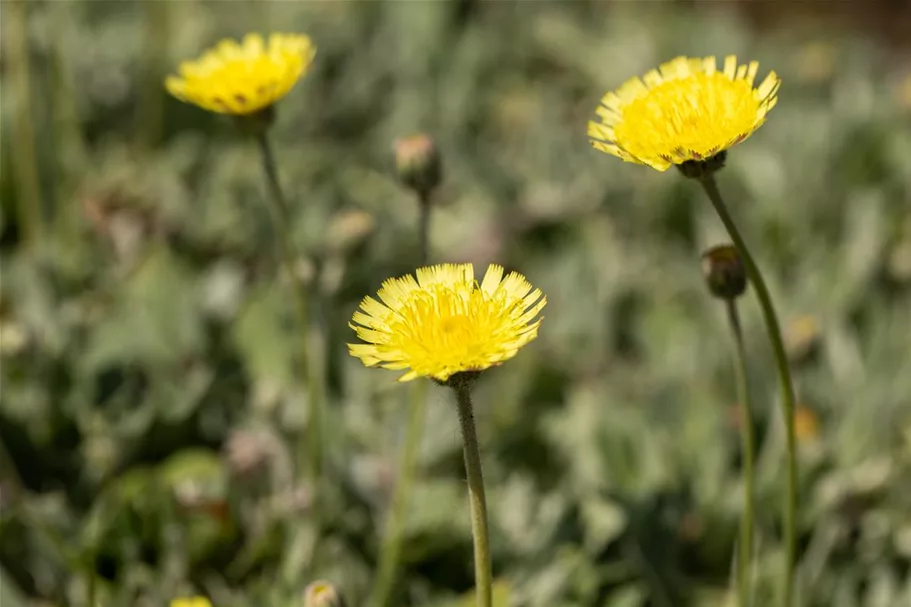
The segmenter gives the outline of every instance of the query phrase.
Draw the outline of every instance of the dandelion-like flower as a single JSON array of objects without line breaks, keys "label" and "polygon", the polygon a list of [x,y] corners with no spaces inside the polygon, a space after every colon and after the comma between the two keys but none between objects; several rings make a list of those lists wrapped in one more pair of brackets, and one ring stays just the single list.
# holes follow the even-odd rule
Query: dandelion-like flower
[{"label": "dandelion-like flower", "polygon": [[605,94],[597,111],[597,119],[588,123],[588,135],[594,148],[627,161],[648,165],[660,171],[685,162],[707,160],[744,140],[762,125],[768,112],[776,105],[780,79],[771,71],[757,88],[752,87],[759,67],[757,61],[738,66],[735,55],[726,57],[721,71],[717,71],[715,56],[704,58],[677,57],[640,77],[631,78],[617,90]]},{"label": "dandelion-like flower", "polygon": [[287,94],[308,69],[317,50],[308,36],[296,34],[271,34],[266,44],[261,35],[252,33],[246,35],[241,43],[231,39],[223,40],[196,60],[184,62],[180,65],[180,76],[169,76],[165,82],[166,90],[179,99],[213,112],[241,116],[251,114],[270,106]]},{"label": "dandelion-like flower", "polygon": [[170,603],[170,607],[212,607],[211,603],[207,598],[199,596],[194,597],[178,598],[171,601]]},{"label": "dandelion-like flower", "polygon": [[367,365],[407,371],[399,380],[405,382],[425,375],[443,383],[456,373],[483,370],[512,358],[518,350],[536,337],[542,318],[537,316],[546,303],[546,297],[520,274],[514,272],[504,276],[504,269],[498,265],[490,265],[482,281],[476,282],[472,264],[443,264],[417,269],[416,278],[410,275],[385,281],[377,294],[382,303],[371,297],[364,298],[350,325],[366,344],[349,344],[349,351]]}]

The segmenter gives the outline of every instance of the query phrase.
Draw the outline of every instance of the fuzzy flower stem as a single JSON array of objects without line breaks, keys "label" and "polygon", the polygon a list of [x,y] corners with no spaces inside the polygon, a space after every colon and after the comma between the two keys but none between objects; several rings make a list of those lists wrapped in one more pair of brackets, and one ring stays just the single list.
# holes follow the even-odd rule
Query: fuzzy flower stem
[{"label": "fuzzy flower stem", "polygon": [[269,193],[267,197],[284,265],[292,284],[295,311],[300,332],[298,339],[300,346],[299,353],[302,377],[308,389],[308,432],[309,462],[312,482],[316,485],[320,483],[323,469],[322,430],[324,415],[323,393],[311,354],[308,347],[309,320],[307,295],[304,289],[294,284],[295,270],[295,255],[290,242],[289,229],[289,210],[279,182],[275,159],[266,131],[262,129],[257,135],[257,139]]},{"label": "fuzzy flower stem", "polygon": [[488,520],[480,454],[473,414],[470,392],[470,383],[466,381],[458,381],[453,385],[456,395],[458,412],[463,439],[464,455],[469,492],[474,549],[476,595],[478,607],[492,607],[492,569],[488,535]]},{"label": "fuzzy flower stem", "polygon": [[416,471],[416,465],[426,412],[425,404],[427,389],[427,381],[417,381],[411,388],[405,443],[401,457],[395,488],[385,531],[385,538],[379,558],[376,584],[371,599],[368,604],[374,607],[384,607],[389,603],[395,580],[404,538],[404,532]]},{"label": "fuzzy flower stem", "polygon": [[734,340],[736,355],[736,378],[737,396],[741,409],[741,431],[744,485],[744,508],[741,520],[739,549],[737,559],[737,576],[740,607],[749,607],[751,599],[751,590],[750,575],[753,550],[755,487],[754,456],[753,415],[748,389],[746,355],[741,325],[736,300],[732,298],[725,301],[730,329]]},{"label": "fuzzy flower stem", "polygon": [[782,410],[786,431],[786,452],[787,486],[784,517],[785,568],[783,573],[780,605],[790,607],[793,603],[794,572],[796,557],[796,516],[798,500],[798,486],[796,452],[796,439],[794,415],[795,407],[795,393],[779,324],[770,294],[760,271],[728,211],[719,191],[712,172],[708,170],[700,179],[704,189],[742,258],[747,275],[756,292],[763,314],[768,335],[776,361],[780,382]]},{"label": "fuzzy flower stem", "polygon": [[[414,383],[411,388],[404,448],[401,457],[389,516],[385,533],[385,540],[379,556],[377,579],[369,605],[376,607],[385,607],[389,602],[395,579],[404,539],[404,529],[417,467],[417,460],[426,414],[427,380],[422,380]],[[429,237],[430,195],[422,193],[419,198],[419,218],[420,266],[428,265],[429,249]]]}]

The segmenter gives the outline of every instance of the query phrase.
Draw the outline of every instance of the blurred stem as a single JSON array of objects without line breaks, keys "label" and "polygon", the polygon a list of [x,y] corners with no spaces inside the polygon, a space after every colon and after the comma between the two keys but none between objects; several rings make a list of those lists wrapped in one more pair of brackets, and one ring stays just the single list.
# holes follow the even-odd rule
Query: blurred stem
[{"label": "blurred stem", "polygon": [[454,388],[456,395],[460,425],[463,439],[464,455],[468,485],[474,548],[476,594],[478,607],[492,607],[492,568],[488,534],[488,520],[481,462],[470,392],[470,381],[455,381]]},{"label": "blurred stem", "polygon": [[290,240],[291,221],[288,206],[279,182],[274,155],[266,132],[263,128],[257,137],[269,192],[267,197],[283,262],[290,281],[296,316],[300,332],[298,339],[300,346],[301,372],[308,389],[308,434],[305,449],[309,448],[306,459],[309,463],[311,479],[315,489],[321,482],[323,463],[323,453],[322,444],[324,412],[323,393],[320,374],[316,372],[315,360],[309,348],[309,320],[307,294],[304,288],[296,283],[297,272],[295,266],[296,258]]},{"label": "blurred stem", "polygon": [[87,585],[87,605],[90,607],[96,607],[97,599],[96,597],[97,593],[97,583],[94,568],[94,560],[90,564]]},{"label": "blurred stem", "polygon": [[60,2],[54,4],[53,21],[53,37],[55,41],[55,51],[53,57],[54,75],[53,102],[55,142],[58,147],[58,168],[60,176],[57,181],[54,215],[55,231],[63,248],[71,255],[73,250],[79,246],[78,221],[79,206],[73,203],[73,195],[82,176],[88,154],[78,114],[71,71],[67,56],[66,40],[68,23],[72,20],[72,3]]},{"label": "blurred stem", "polygon": [[[427,384],[425,380],[417,380],[413,385],[410,394],[410,402],[404,447],[401,457],[389,516],[384,536],[384,543],[380,553],[376,584],[369,604],[375,607],[385,607],[389,602],[399,564],[404,535],[405,523],[408,513],[417,465],[417,458],[421,441],[426,413]],[[420,193],[419,198],[419,222],[418,226],[420,247],[419,266],[427,266],[429,257],[429,225],[431,206],[430,193]]]},{"label": "blurred stem", "polygon": [[418,380],[411,386],[408,416],[404,449],[402,453],[389,515],[384,536],[384,542],[379,558],[376,586],[368,604],[374,607],[385,607],[389,602],[395,581],[404,538],[405,525],[407,518],[416,471],[416,466],[425,418],[426,406],[427,384],[425,380]]},{"label": "blurred stem", "polygon": [[15,175],[17,212],[17,221],[22,241],[27,245],[32,245],[40,237],[43,211],[36,153],[35,130],[32,114],[31,74],[28,39],[27,9],[25,0],[16,0],[6,3],[6,15],[9,21],[8,27],[4,28],[3,33],[7,46],[5,52],[9,58],[9,68],[11,73],[12,87],[16,94],[15,110],[13,120],[13,148],[11,155]]},{"label": "blurred stem", "polygon": [[162,134],[164,94],[162,83],[163,62],[169,35],[169,17],[171,2],[170,0],[144,2],[145,15],[144,57],[145,61],[142,88],[140,95],[138,114],[138,143],[141,147],[152,148],[159,140]]},{"label": "blurred stem", "polygon": [[753,286],[757,295],[776,362],[780,383],[782,410],[786,431],[786,451],[787,485],[784,518],[785,568],[783,572],[780,604],[786,607],[792,605],[796,554],[796,517],[798,497],[795,421],[794,417],[795,403],[795,393],[779,324],[769,291],[758,267],[750,253],[720,194],[713,173],[707,172],[700,180],[716,212],[724,225],[741,256],[750,282]]},{"label": "blurred stem", "polygon": [[743,459],[744,507],[741,519],[740,538],[737,562],[737,576],[740,607],[749,607],[751,598],[751,588],[750,577],[753,548],[755,491],[753,419],[754,418],[748,390],[746,354],[737,304],[735,299],[727,299],[725,303],[729,324],[735,345],[737,359],[735,368],[737,397],[741,408],[741,435]]}]

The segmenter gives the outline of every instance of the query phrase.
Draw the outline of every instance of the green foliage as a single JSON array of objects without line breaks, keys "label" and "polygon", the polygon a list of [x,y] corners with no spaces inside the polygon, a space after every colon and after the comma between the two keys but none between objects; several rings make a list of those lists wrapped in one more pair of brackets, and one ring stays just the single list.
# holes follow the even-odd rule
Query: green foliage
[{"label": "green foliage", "polygon": [[[0,279],[0,604],[85,605],[89,575],[96,575],[98,605],[164,605],[173,596],[206,593],[217,606],[296,606],[308,581],[328,578],[357,606],[368,596],[404,431],[408,393],[389,372],[365,369],[345,353],[350,313],[384,278],[410,271],[417,252],[417,204],[396,182],[390,153],[393,139],[419,131],[433,133],[443,157],[445,179],[432,220],[432,257],[439,261],[500,262],[523,273],[549,297],[539,340],[480,382],[475,399],[491,514],[497,605],[646,607],[726,605],[741,497],[730,346],[721,307],[703,288],[698,257],[725,234],[695,184],[596,153],[585,140],[585,123],[604,91],[676,54],[742,54],[783,76],[781,98],[762,130],[732,151],[719,182],[768,279],[788,330],[800,400],[819,417],[819,433],[801,440],[800,567],[802,606],[885,607],[911,603],[911,359],[908,355],[911,320],[911,111],[895,93],[889,55],[869,41],[803,31],[756,33],[730,13],[637,3],[368,2],[187,2],[28,2],[31,99],[8,81],[16,57],[3,55]],[[316,490],[304,481],[306,386],[300,385],[288,279],[280,277],[255,147],[224,120],[166,97],[161,82],[167,72],[221,37],[251,30],[305,31],[319,46],[313,71],[279,106],[274,132],[281,176],[293,209],[292,239],[305,254],[297,279],[318,296],[329,392],[327,487]],[[433,387],[394,604],[466,606],[472,578],[470,533],[457,422],[449,394]],[[747,292],[743,312],[754,401],[759,408],[758,605],[766,605],[782,559],[779,545],[783,439],[773,369],[760,318]],[[45,232],[28,247],[18,222],[17,115],[27,102],[35,124]],[[815,318],[817,330],[800,332],[791,319]],[[4,2],[3,34],[14,25]]]}]

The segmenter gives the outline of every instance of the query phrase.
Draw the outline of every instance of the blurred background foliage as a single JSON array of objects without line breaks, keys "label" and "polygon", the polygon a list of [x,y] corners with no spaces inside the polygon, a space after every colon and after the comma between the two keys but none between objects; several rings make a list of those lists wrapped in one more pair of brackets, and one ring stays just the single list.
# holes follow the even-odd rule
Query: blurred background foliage
[{"label": "blurred background foliage", "polygon": [[[431,132],[443,152],[446,177],[432,220],[432,257],[439,261],[500,262],[527,275],[550,298],[540,338],[510,363],[485,375],[477,391],[478,419],[490,503],[498,603],[530,606],[705,607],[724,604],[741,501],[731,347],[721,308],[701,286],[699,252],[726,239],[695,184],[595,153],[585,139],[585,123],[603,92],[675,55],[738,54],[782,75],[781,101],[762,130],[732,152],[720,183],[770,282],[782,315],[799,391],[801,604],[824,607],[897,607],[911,600],[911,60],[874,29],[852,29],[752,3],[425,1],[181,2],[3,2],[0,336],[0,601],[4,605],[84,605],[93,572],[101,605],[159,606],[178,594],[205,593],[219,606],[298,606],[304,585],[318,577],[331,580],[358,606],[369,593],[405,426],[408,393],[389,372],[365,369],[345,352],[350,313],[384,278],[414,269],[417,205],[390,173],[392,140],[418,131]],[[215,41],[253,30],[307,32],[320,48],[312,72],[278,107],[277,142],[281,175],[294,208],[293,237],[303,256],[297,279],[318,294],[316,346],[328,379],[328,485],[319,517],[301,470],[307,393],[294,372],[295,338],[286,287],[276,279],[274,250],[255,147],[223,119],[166,97],[162,77]],[[455,411],[443,390],[433,388],[394,604],[461,605],[472,584],[470,532]],[[759,606],[780,567],[781,436],[774,374],[757,308],[749,297],[743,304],[759,436]],[[907,6],[886,1],[883,23],[895,27]]]}]

